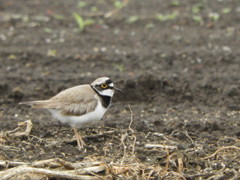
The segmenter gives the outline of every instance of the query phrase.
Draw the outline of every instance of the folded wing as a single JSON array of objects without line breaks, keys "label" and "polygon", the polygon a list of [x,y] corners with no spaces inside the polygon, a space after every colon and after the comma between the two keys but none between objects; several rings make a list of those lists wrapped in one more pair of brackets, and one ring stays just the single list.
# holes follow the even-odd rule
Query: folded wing
[{"label": "folded wing", "polygon": [[94,90],[89,86],[91,85],[79,85],[81,86],[76,86],[72,88],[67,89],[61,92],[48,100],[31,101],[25,102],[20,103],[30,105],[34,108],[52,109],[59,110],[62,115],[71,116],[79,116],[84,114],[90,112],[94,111],[96,107],[98,102],[98,98],[95,94]]}]

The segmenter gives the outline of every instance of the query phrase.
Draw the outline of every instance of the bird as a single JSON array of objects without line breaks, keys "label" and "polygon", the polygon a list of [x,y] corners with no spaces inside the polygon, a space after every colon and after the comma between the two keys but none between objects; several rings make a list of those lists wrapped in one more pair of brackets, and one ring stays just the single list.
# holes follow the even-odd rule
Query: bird
[{"label": "bird", "polygon": [[113,82],[110,78],[106,77],[100,77],[95,80],[90,84],[85,84],[72,87],[64,90],[49,99],[45,100],[30,101],[24,102],[19,103],[29,105],[33,108],[38,109],[47,109],[55,119],[59,120],[61,123],[70,125],[74,131],[77,142],[78,149],[80,150],[86,145],[78,131],[78,128],[88,127],[96,123],[101,120],[103,116],[108,109],[111,104],[113,96],[116,90],[121,92],[121,89],[115,87]]}]

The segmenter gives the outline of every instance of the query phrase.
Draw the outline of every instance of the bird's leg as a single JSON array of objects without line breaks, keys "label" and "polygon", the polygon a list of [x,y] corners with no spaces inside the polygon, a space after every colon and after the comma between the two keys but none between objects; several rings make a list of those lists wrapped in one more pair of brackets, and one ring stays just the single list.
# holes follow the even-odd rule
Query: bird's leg
[{"label": "bird's leg", "polygon": [[78,146],[78,149],[81,150],[85,144],[82,138],[77,129],[78,128],[73,128],[76,138]]}]

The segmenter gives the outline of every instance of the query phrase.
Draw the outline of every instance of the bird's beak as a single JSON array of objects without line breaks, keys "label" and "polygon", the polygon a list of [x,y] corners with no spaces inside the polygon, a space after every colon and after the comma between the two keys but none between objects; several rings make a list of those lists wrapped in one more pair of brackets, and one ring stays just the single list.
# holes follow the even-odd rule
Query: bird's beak
[{"label": "bird's beak", "polygon": [[122,92],[122,90],[118,88],[114,87],[114,90],[116,90],[120,92]]}]

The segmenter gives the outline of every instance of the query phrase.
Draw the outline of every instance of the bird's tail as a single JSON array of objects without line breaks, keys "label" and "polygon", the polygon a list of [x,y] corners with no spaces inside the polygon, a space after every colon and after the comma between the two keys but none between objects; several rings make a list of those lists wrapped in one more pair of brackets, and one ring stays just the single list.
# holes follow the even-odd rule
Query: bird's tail
[{"label": "bird's tail", "polygon": [[48,100],[40,100],[38,101],[31,101],[21,102],[18,104],[23,104],[31,106],[31,107],[36,109],[41,108],[47,108],[47,106],[49,102]]}]

